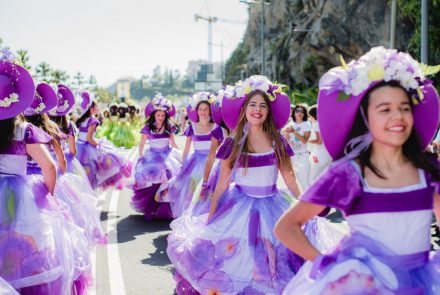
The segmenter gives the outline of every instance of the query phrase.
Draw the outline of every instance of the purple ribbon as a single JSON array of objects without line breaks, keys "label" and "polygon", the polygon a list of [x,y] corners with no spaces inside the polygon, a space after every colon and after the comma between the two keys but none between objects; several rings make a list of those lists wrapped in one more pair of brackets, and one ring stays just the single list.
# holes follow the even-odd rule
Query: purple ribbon
[{"label": "purple ribbon", "polygon": [[239,191],[252,196],[270,196],[278,192],[276,185],[268,186],[252,186],[242,185],[236,184],[235,186]]}]

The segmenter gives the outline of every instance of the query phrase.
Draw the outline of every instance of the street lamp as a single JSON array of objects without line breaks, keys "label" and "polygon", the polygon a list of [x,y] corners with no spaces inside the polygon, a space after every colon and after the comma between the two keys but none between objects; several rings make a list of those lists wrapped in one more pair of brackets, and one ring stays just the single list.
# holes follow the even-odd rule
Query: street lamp
[{"label": "street lamp", "polygon": [[424,64],[428,64],[428,0],[422,0],[421,3],[421,62]]},{"label": "street lamp", "polygon": [[193,16],[195,17],[195,21],[202,20],[204,20],[208,22],[208,58],[209,64],[212,64],[213,60],[212,53],[212,24],[215,22],[217,22],[218,18],[209,16],[210,17],[204,17],[200,15],[196,14]]},{"label": "street lamp", "polygon": [[261,19],[260,23],[261,33],[261,49],[262,53],[261,72],[262,75],[265,75],[266,64],[265,51],[265,32],[264,34],[265,28],[265,23],[264,19],[265,11],[265,5],[269,5],[269,3],[266,3],[265,0],[261,0],[257,1],[253,0],[240,0],[241,3],[244,3],[249,5],[254,4],[261,4]]}]

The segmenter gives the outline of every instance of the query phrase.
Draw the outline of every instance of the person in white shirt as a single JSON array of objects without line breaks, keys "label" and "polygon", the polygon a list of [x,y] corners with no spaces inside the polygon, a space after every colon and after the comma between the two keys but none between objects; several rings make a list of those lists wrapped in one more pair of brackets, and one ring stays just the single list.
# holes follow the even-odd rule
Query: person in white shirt
[{"label": "person in white shirt", "polygon": [[327,167],[332,161],[330,156],[328,152],[323,143],[320,133],[317,110],[317,106],[315,105],[309,109],[309,117],[311,122],[312,128],[312,132],[311,136],[309,140],[309,147],[311,159],[311,165],[309,181],[311,185],[318,177]]},{"label": "person in white shirt", "polygon": [[308,149],[308,142],[311,132],[311,125],[308,119],[308,113],[307,106],[299,103],[293,110],[292,115],[293,122],[287,125],[287,126],[284,130],[284,135],[288,140],[294,152],[294,156],[292,158],[292,163],[298,180],[303,190],[305,190],[309,187],[310,161],[311,163],[310,156]]}]

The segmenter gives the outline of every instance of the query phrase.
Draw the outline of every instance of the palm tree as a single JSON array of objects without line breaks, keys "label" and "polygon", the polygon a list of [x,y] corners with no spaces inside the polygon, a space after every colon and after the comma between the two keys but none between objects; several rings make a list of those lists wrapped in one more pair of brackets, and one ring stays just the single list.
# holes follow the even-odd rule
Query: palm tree
[{"label": "palm tree", "polygon": [[45,62],[41,62],[36,68],[36,72],[37,78],[41,81],[49,83],[50,81],[50,79],[51,69],[49,64]]},{"label": "palm tree", "polygon": [[32,69],[31,68],[31,67],[28,63],[30,58],[27,50],[19,49],[21,50],[17,50],[17,55],[16,62],[28,70]]}]

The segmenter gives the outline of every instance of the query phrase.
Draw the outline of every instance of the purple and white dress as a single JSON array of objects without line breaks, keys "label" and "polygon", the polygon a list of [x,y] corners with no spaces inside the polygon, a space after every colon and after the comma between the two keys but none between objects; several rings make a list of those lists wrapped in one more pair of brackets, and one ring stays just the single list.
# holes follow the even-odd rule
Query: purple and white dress
[{"label": "purple and white dress", "polygon": [[[235,174],[235,182],[221,197],[217,211],[207,223],[207,214],[196,217],[185,215],[171,222],[172,233],[168,237],[167,254],[176,269],[177,293],[182,295],[195,290],[203,294],[280,294],[285,286],[302,265],[303,260],[284,247],[274,236],[273,229],[278,219],[290,206],[293,200],[290,195],[277,189],[278,168],[275,151],[264,153],[253,153],[248,155],[248,167],[244,169],[242,156]],[[229,159],[234,140],[228,136],[218,150],[217,159]],[[294,154],[286,140],[284,144],[289,156]]]},{"label": "purple and white dress", "polygon": [[432,221],[433,197],[435,184],[430,179],[430,175],[419,169],[419,184],[396,188],[379,188],[371,187],[362,176],[359,166],[353,160],[330,167],[302,197],[301,201],[337,208],[344,212],[350,229],[350,234],[342,240],[336,248],[328,254],[319,257],[313,262],[307,262],[294,279],[288,285],[282,294],[416,294],[440,294],[440,253],[430,253],[430,225]]},{"label": "purple and white dress", "polygon": [[192,138],[194,149],[194,153],[190,154],[184,163],[179,174],[170,181],[169,192],[169,196],[172,212],[174,218],[181,216],[184,211],[190,206],[193,195],[198,184],[203,177],[206,160],[210,150],[211,142],[211,133],[203,134],[196,134],[191,124],[185,129],[184,135]]},{"label": "purple and white dress", "polygon": [[[93,126],[97,127],[100,123],[96,118],[90,117],[83,122],[79,127],[79,132],[77,144],[77,158],[84,168],[86,172],[91,184],[94,189],[99,187],[104,188],[118,184],[124,177],[130,177],[132,165],[130,161],[127,158],[126,150],[121,148],[117,148],[110,142],[102,138],[97,140],[99,145],[95,146],[90,144],[87,140],[88,127]],[[97,132],[95,127],[94,134]]]},{"label": "purple and white dress", "polygon": [[11,147],[0,155],[0,249],[1,256],[0,263],[0,276],[22,294],[71,294],[77,272],[75,271],[76,253],[72,248],[77,241],[79,229],[66,219],[69,218],[61,207],[59,202],[48,192],[41,175],[26,175],[27,167],[27,161],[26,144],[45,144],[51,139],[49,135],[40,129],[29,123],[17,123],[15,134],[15,140]]},{"label": "purple and white dress", "polygon": [[[220,174],[220,169],[221,167],[220,162],[217,158],[214,163],[207,182],[208,190],[208,194],[205,196],[201,196],[202,182],[200,182],[195,191],[190,205],[185,213],[193,216],[197,216],[203,214],[208,213],[210,209],[211,197],[214,192],[217,185]],[[211,138],[215,138],[218,142],[219,146],[221,145],[223,141],[227,136],[227,130],[216,124],[216,127],[210,132]]]},{"label": "purple and white dress", "polygon": [[[132,205],[136,211],[143,213],[146,220],[159,219],[168,220],[172,219],[172,215],[168,195],[168,181],[179,173],[182,167],[182,156],[180,151],[170,146],[170,133],[158,133],[151,131],[147,124],[140,132],[148,136],[149,148],[145,150],[144,155],[139,158],[135,166],[134,173],[135,184],[134,185],[134,195],[132,198]],[[173,133],[175,127],[173,125]]]}]

